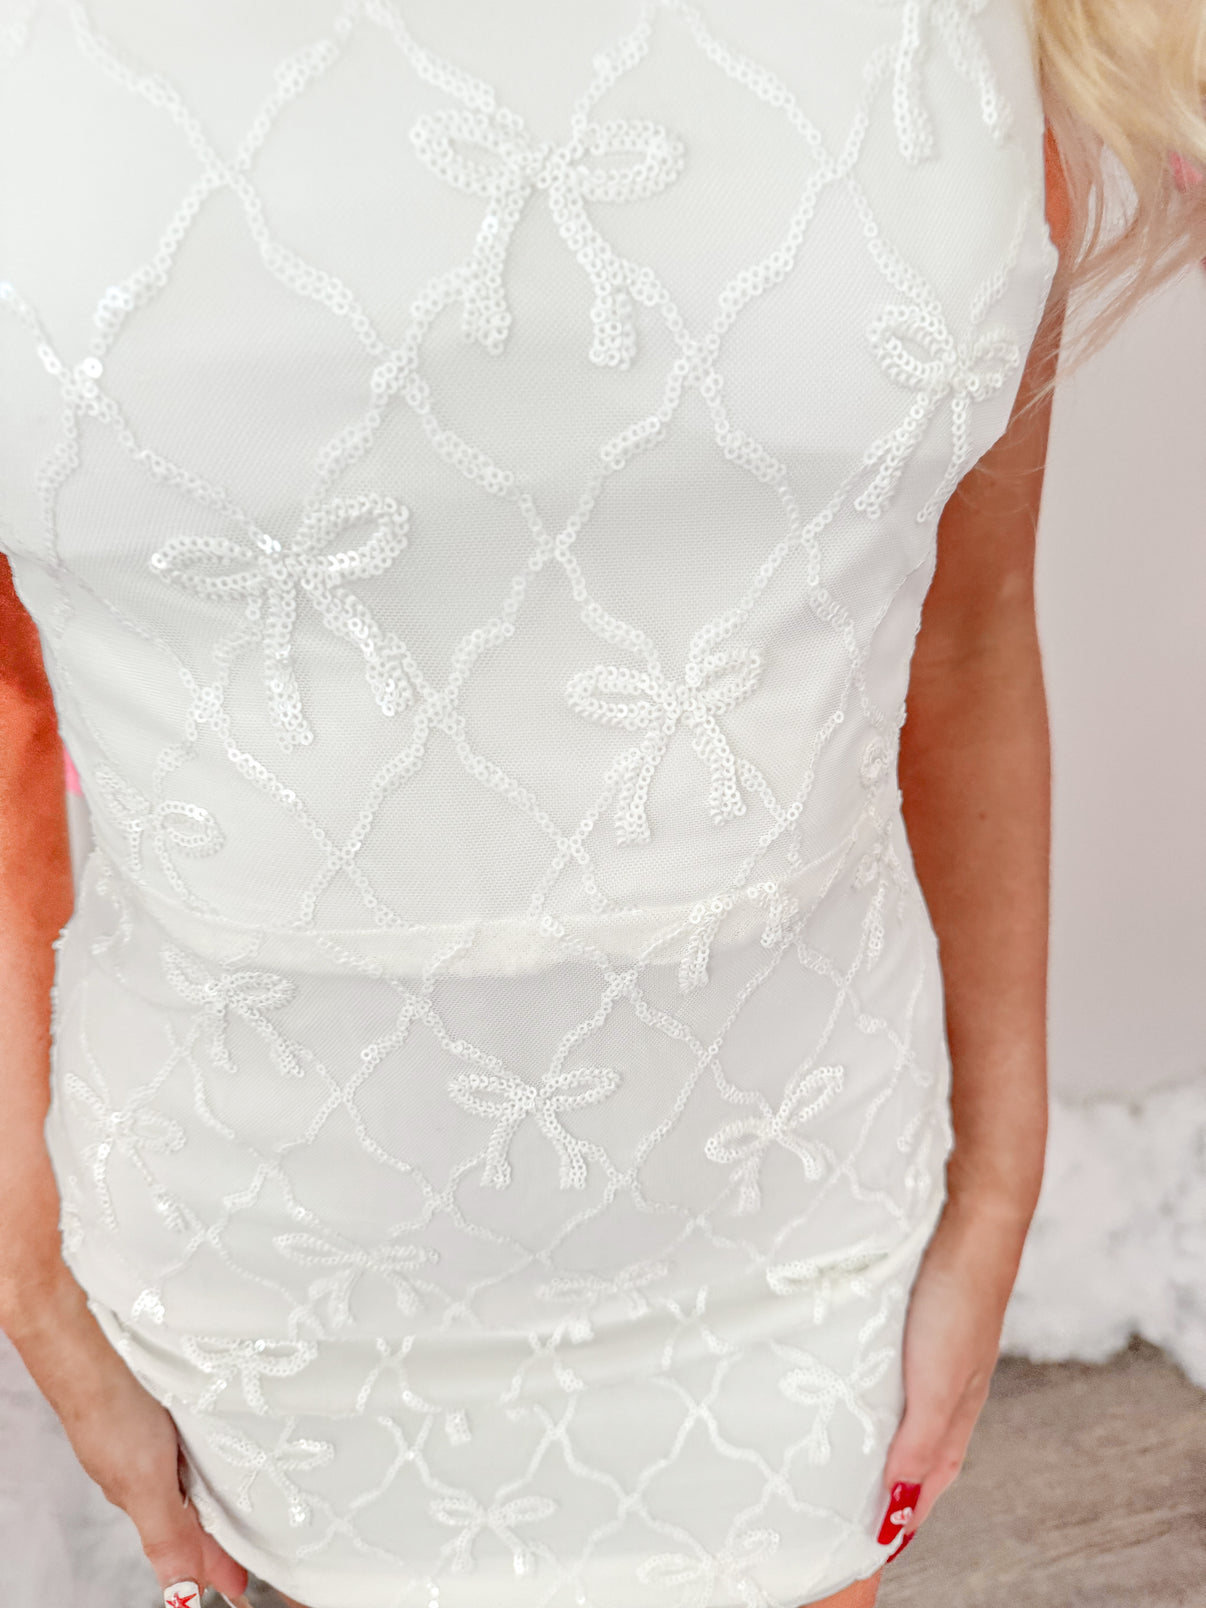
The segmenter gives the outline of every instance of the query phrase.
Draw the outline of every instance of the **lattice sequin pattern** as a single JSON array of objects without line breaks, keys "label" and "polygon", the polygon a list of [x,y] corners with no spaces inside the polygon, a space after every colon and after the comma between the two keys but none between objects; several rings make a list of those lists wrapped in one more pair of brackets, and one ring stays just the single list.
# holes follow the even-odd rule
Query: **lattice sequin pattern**
[{"label": "lattice sequin pattern", "polygon": [[910,655],[946,498],[1005,425],[1056,265],[1042,219],[1039,103],[1015,0],[855,0],[847,7],[664,0],[496,15],[378,0],[269,4],[216,22],[77,0],[0,9],[0,88],[9,107],[58,106],[59,132],[45,143],[42,205],[92,209],[91,245],[64,271],[20,186],[0,195],[16,229],[0,293],[5,388],[21,399],[0,528],[42,641],[98,839],[58,960],[51,1148],[63,1193],[63,1247],[115,1346],[178,1417],[199,1512],[232,1552],[312,1606],[796,1608],[878,1568],[879,1466],[901,1408],[900,1346],[909,1283],[940,1204],[950,1134],[938,951],[908,855],[894,773]]}]

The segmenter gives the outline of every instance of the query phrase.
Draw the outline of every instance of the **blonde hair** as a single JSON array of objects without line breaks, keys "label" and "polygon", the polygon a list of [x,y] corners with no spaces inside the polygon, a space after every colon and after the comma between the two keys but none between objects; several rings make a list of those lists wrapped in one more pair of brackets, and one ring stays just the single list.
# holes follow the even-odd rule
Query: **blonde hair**
[{"label": "blonde hair", "polygon": [[[1044,112],[1066,182],[1069,215],[1058,268],[1036,345],[1047,350],[1060,339],[1064,310],[1084,311],[1061,357],[1061,373],[1068,373],[1099,348],[1138,303],[1206,254],[1206,0],[1031,0],[1030,24]],[[1111,217],[1111,201],[1124,174],[1133,193],[1122,195],[1123,215]],[[1052,372],[1035,401],[1055,384]],[[1204,177],[1194,184],[1185,163]]]}]

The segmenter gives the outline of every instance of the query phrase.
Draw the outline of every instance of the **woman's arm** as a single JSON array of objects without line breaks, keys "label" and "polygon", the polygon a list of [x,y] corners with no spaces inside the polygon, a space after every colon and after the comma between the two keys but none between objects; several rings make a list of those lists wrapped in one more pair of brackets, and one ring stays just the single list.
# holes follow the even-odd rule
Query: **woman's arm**
[{"label": "woman's arm", "polygon": [[[1047,714],[1034,605],[1035,537],[1047,450],[1051,397],[1025,411],[1057,362],[1058,343],[1033,346],[1008,428],[958,486],[939,522],[937,562],[914,652],[900,754],[902,805],[915,865],[939,941],[953,1079],[951,1093],[955,1146],[947,1169],[948,1201],[913,1288],[905,1336],[905,1413],[888,1455],[884,1481],[921,1484],[916,1523],[959,1471],[974,1424],[988,1393],[1007,1304],[1041,1183],[1046,1136],[1046,1010],[1050,809],[1050,763]],[[1057,156],[1048,139],[1048,221],[1057,246],[1067,230],[1067,208]],[[1046,314],[1060,329],[1062,308]]]},{"label": "woman's arm", "polygon": [[[952,1094],[957,1145],[947,1174],[952,1198],[1029,1221],[1040,1185],[1046,1101],[1045,1069],[1050,765],[1046,706],[1034,604],[1035,539],[1048,443],[1051,396],[1027,412],[1032,396],[1050,379],[1059,347],[1036,344],[1022,378],[1009,427],[955,490],[939,522],[937,562],[913,656],[900,761],[902,804],[914,860],[941,947],[949,1043],[955,1075]],[[1047,206],[1053,238],[1059,243],[1067,229],[1067,209],[1055,147],[1047,135]],[[1059,329],[1061,310],[1048,312]]]},{"label": "woman's arm", "polygon": [[70,915],[73,898],[66,813],[63,753],[36,629],[14,592],[9,564],[0,558],[0,1109],[4,1115],[0,1160],[0,1323],[66,1429],[80,1462],[112,1502],[128,1510],[162,1584],[189,1579],[237,1595],[246,1587],[246,1573],[201,1529],[194,1508],[181,1504],[176,1426],[168,1413],[140,1384],[108,1342],[86,1304],[85,1294],[62,1261],[57,1187],[42,1132],[49,1105],[50,993],[54,970],[53,941]]},{"label": "woman's arm", "polygon": [[65,799],[63,757],[52,699],[43,668],[36,628],[16,597],[8,563],[0,559],[0,1029],[0,1108],[4,1113],[4,1143],[0,1151],[0,1321],[15,1317],[18,1300],[43,1299],[66,1283],[58,1232],[59,1199],[42,1135],[49,1099],[48,1064],[53,941],[72,912],[73,896]]},{"label": "woman's arm", "polygon": [[1012,1219],[1024,1231],[1036,1201],[1041,1177],[1046,1104],[1045,1071],[1050,789],[1047,715],[1033,597],[1034,538],[1048,429],[1049,404],[1004,436],[954,493],[940,523],[937,568],[921,621],[911,673],[900,763],[902,805],[914,859],[940,945],[953,1076],[952,1104],[956,1143],[947,1173],[950,1197],[956,1204]]}]

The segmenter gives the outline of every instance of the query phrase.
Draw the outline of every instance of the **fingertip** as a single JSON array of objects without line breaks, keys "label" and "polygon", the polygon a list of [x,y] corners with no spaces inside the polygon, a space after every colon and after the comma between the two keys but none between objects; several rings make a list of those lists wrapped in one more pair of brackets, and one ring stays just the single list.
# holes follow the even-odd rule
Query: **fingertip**
[{"label": "fingertip", "polygon": [[227,1553],[207,1532],[203,1532],[203,1545],[207,1578],[221,1594],[241,1598],[250,1584],[248,1571]]},{"label": "fingertip", "polygon": [[885,1492],[891,1492],[900,1484],[919,1485],[923,1484],[928,1472],[929,1465],[922,1456],[910,1452],[908,1448],[902,1448],[901,1452],[893,1457],[885,1466],[882,1482]]},{"label": "fingertip", "polygon": [[896,1440],[889,1448],[885,1462],[884,1485],[889,1488],[898,1481],[915,1482],[923,1481],[932,1472],[938,1457],[939,1445],[932,1434],[912,1434],[907,1432],[898,1435]]}]

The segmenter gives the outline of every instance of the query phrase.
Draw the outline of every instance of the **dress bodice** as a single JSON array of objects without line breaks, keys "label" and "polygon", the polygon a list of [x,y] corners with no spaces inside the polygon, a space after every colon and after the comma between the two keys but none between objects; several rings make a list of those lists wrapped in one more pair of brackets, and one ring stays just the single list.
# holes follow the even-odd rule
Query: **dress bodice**
[{"label": "dress bodice", "polygon": [[683,0],[388,4],[383,0],[191,9],[117,0],[91,9],[42,6],[3,71],[0,532],[43,640],[64,731],[103,847],[153,903],[181,921],[360,936],[372,951],[430,956],[465,921],[481,923],[463,966],[518,969],[569,933],[634,955],[703,902],[720,900],[734,935],[766,912],[750,889],[806,895],[840,850],[895,815],[895,744],[942,503],[1005,426],[1056,263],[1042,201],[1041,121],[1024,6],[1011,0],[768,0],[694,8]]}]

